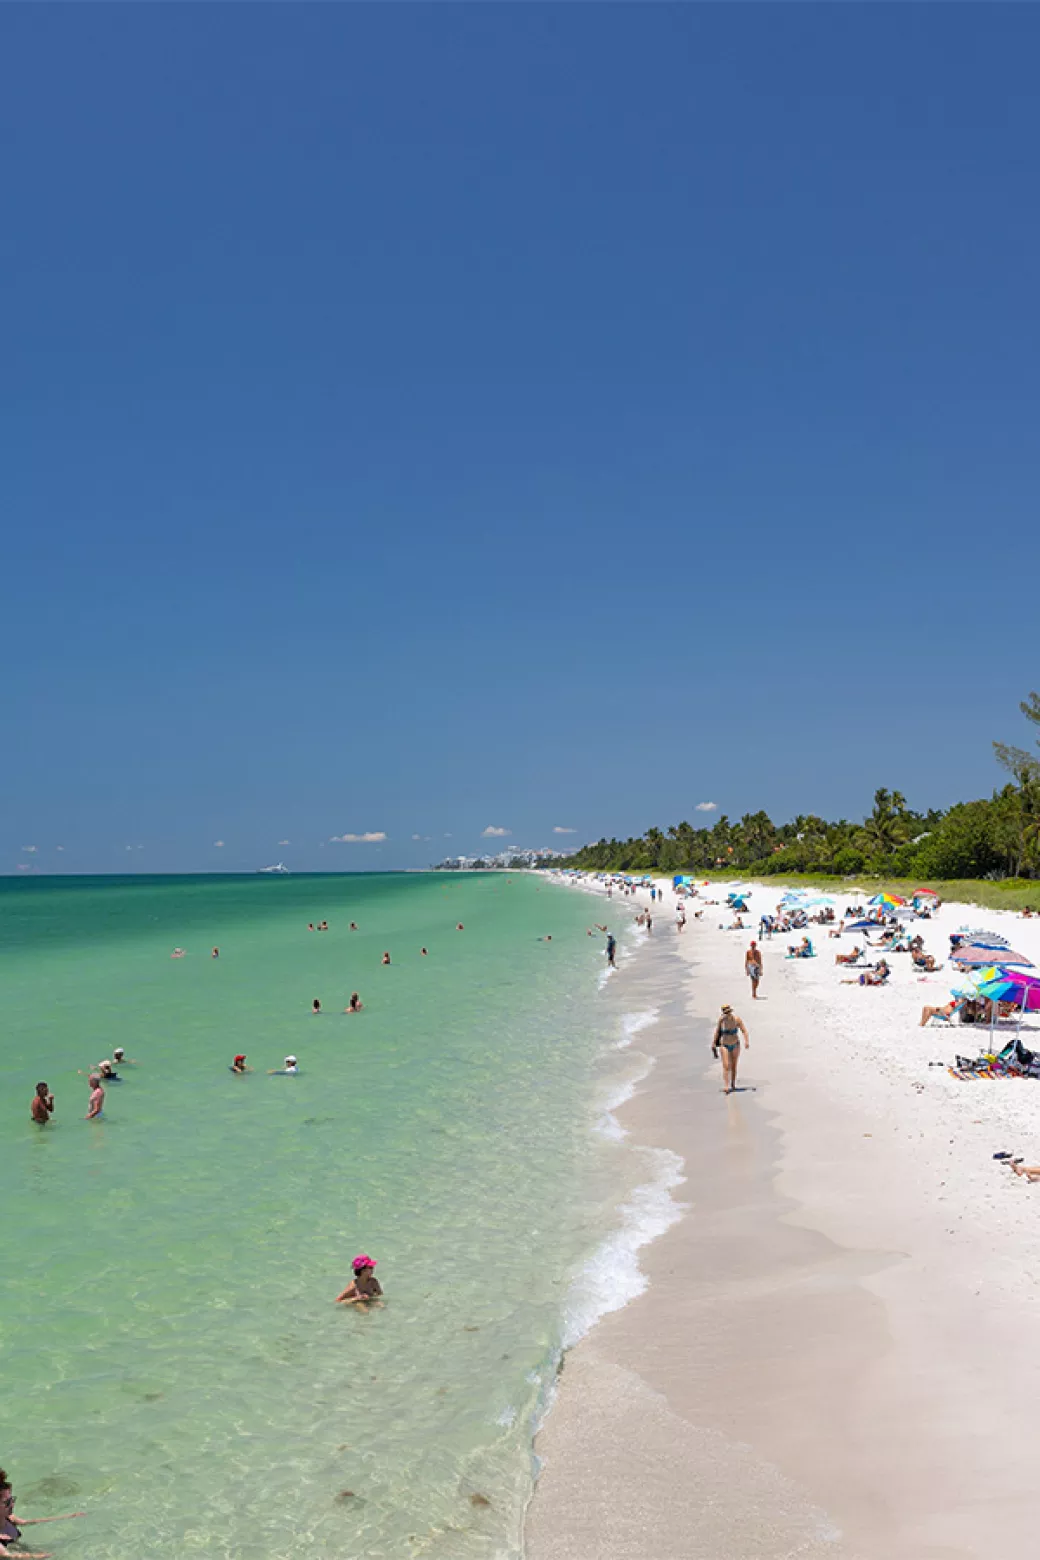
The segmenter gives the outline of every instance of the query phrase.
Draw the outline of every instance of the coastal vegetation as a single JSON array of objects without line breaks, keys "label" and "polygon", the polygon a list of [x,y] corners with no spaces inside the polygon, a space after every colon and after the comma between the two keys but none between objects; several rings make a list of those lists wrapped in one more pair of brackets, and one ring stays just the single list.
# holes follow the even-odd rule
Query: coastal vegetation
[{"label": "coastal vegetation", "polygon": [[[722,871],[750,877],[804,878],[810,875],[838,879],[865,877],[896,883],[987,881],[999,886],[1005,906],[1012,884],[1020,884],[1030,904],[1040,897],[1040,758],[1023,748],[994,743],[996,757],[1011,777],[989,797],[960,803],[946,809],[914,810],[899,790],[876,789],[871,812],[860,821],[831,821],[809,813],[777,825],[764,810],[747,814],[735,821],[723,814],[712,825],[698,828],[685,821],[626,839],[602,839],[552,863],[597,871],[713,874]],[[1030,722],[1040,727],[1040,694],[1033,692],[1019,707]]]}]

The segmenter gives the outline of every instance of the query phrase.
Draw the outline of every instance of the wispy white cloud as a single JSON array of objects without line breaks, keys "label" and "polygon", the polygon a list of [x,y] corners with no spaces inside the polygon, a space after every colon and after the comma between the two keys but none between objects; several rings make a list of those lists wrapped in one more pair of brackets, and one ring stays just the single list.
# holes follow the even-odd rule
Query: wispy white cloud
[{"label": "wispy white cloud", "polygon": [[37,852],[37,847],[34,843],[33,845],[27,845],[22,847],[23,852],[31,854]]},{"label": "wispy white cloud", "polygon": [[224,848],[225,841],[221,840],[214,841],[214,848]]},{"label": "wispy white cloud", "polygon": [[283,839],[278,842],[279,846],[288,846],[291,842],[287,839]]},{"label": "wispy white cloud", "polygon": [[373,843],[385,841],[388,837],[386,831],[369,831],[362,833],[345,833],[339,836],[330,836],[330,843]]},{"label": "wispy white cloud", "polygon": [[488,825],[482,832],[483,837],[502,837],[507,836],[512,832],[509,828]]},{"label": "wispy white cloud", "polygon": [[54,848],[60,852],[64,851],[65,847],[59,844]]},{"label": "wispy white cloud", "polygon": [[575,828],[560,826],[554,826],[552,833],[559,835],[572,834],[576,832]]},{"label": "wispy white cloud", "polygon": [[445,832],[443,837],[448,839],[452,838],[452,834],[449,832]]},{"label": "wispy white cloud", "polygon": [[702,812],[709,812],[717,810],[717,803],[710,801],[706,801],[696,804],[696,810]]}]

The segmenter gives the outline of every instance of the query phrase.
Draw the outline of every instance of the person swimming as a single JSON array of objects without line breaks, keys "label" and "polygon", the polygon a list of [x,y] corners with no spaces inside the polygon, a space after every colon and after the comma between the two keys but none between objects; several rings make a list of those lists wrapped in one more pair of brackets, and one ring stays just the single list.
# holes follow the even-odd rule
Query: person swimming
[{"label": "person swimming", "polygon": [[170,956],[172,958],[181,958],[185,956],[186,950],[178,947],[173,950]]},{"label": "person swimming", "polygon": [[378,1301],[382,1296],[383,1292],[379,1283],[374,1276],[376,1260],[365,1254],[360,1254],[353,1259],[352,1268],[354,1276],[352,1280],[336,1299],[337,1304],[354,1304]]},{"label": "person swimming", "polygon": [[122,1081],[119,1075],[114,1069],[112,1061],[106,1059],[99,1062],[89,1070],[77,1069],[79,1075],[89,1077],[96,1074],[100,1075],[104,1082]]},{"label": "person swimming", "polygon": [[347,1007],[343,1012],[350,1013],[355,1013],[361,1011],[364,1006],[357,992],[352,993]]},{"label": "person swimming", "polygon": [[90,1120],[99,1118],[103,1112],[105,1093],[99,1074],[93,1073],[89,1076],[88,1081],[91,1091],[88,1103],[88,1109],[85,1119]]},{"label": "person swimming", "polygon": [[274,1069],[268,1070],[268,1075],[273,1076],[277,1075],[296,1076],[299,1072],[299,1068],[297,1059],[295,1055],[289,1055],[285,1057],[283,1069]]},{"label": "person swimming", "polygon": [[349,925],[349,931],[357,931],[358,929],[357,923],[352,921]]},{"label": "person swimming", "polygon": [[[24,1526],[84,1517],[86,1513],[81,1511],[40,1518],[14,1517],[15,1498],[9,1478],[4,1470],[0,1468],[0,1554],[7,1555],[11,1552],[5,1546],[15,1543],[20,1545],[24,1542],[21,1531]],[[19,1547],[17,1560],[50,1560],[50,1552],[37,1552]]]},{"label": "person swimming", "polygon": [[428,951],[426,947],[422,947],[420,951],[421,956],[428,956]]},{"label": "person swimming", "polygon": [[456,930],[463,931],[465,926],[460,922],[456,924]]},{"label": "person swimming", "polygon": [[219,957],[219,947],[214,946],[211,953],[211,957],[215,959]]},{"label": "person swimming", "polygon": [[387,966],[391,964],[391,957],[389,951],[384,951],[381,962],[383,966]]},{"label": "person swimming", "polygon": [[235,1055],[233,1062],[230,1066],[230,1069],[233,1073],[244,1074],[254,1070],[246,1065],[246,1053],[240,1053]]},{"label": "person swimming", "polygon": [[312,1013],[317,1014],[321,1014],[321,1006],[320,999],[316,998],[312,1000]]}]

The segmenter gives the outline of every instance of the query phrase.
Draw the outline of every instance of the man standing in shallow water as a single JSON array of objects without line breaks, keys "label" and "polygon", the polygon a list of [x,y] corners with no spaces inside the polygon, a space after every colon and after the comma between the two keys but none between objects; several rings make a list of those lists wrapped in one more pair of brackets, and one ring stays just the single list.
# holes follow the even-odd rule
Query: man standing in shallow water
[{"label": "man standing in shallow water", "polygon": [[38,1124],[46,1124],[49,1120],[55,1109],[54,1097],[46,1082],[39,1082],[32,1100],[30,1109],[32,1121]]},{"label": "man standing in shallow water", "polygon": [[85,1120],[97,1119],[102,1114],[105,1096],[105,1092],[99,1074],[91,1074],[88,1080],[91,1091],[89,1098],[88,1109]]}]

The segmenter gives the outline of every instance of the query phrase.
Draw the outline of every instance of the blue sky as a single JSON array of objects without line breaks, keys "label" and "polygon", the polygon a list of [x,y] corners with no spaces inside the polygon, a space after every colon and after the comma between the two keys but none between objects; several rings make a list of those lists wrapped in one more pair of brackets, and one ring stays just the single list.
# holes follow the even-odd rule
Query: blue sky
[{"label": "blue sky", "polygon": [[[987,793],[998,780],[989,739],[1026,739],[1016,702],[1037,682],[1036,393],[1040,16],[1034,7],[393,6],[3,7],[0,11],[3,326],[0,593],[7,743],[0,778],[0,870],[235,870],[280,857],[301,868],[419,865],[502,827],[504,844],[568,843],[696,817],[695,806],[860,816],[880,783],[925,806]],[[386,841],[331,844],[332,836],[368,833]]]}]

